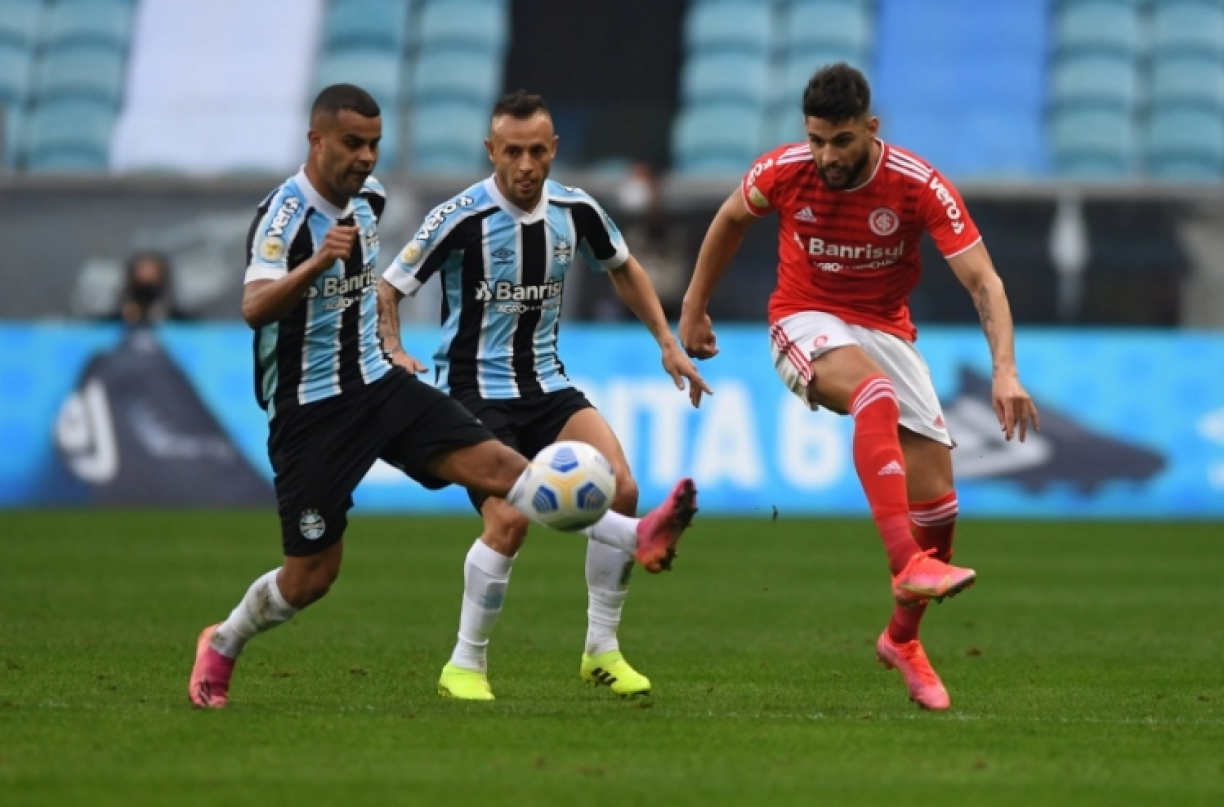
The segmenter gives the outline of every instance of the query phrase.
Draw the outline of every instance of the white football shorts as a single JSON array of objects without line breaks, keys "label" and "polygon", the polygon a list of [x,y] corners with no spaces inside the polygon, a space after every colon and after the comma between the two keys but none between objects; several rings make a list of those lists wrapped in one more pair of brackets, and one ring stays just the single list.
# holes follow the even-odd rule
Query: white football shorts
[{"label": "white football shorts", "polygon": [[771,349],[776,370],[785,385],[814,411],[820,407],[807,398],[807,387],[812,375],[810,361],[830,350],[849,345],[858,345],[880,366],[893,383],[899,403],[901,426],[952,448],[955,444],[946,426],[941,406],[932,384],[929,368],[913,344],[888,333],[847,323],[833,314],[818,312],[803,312],[786,317],[771,326]]}]

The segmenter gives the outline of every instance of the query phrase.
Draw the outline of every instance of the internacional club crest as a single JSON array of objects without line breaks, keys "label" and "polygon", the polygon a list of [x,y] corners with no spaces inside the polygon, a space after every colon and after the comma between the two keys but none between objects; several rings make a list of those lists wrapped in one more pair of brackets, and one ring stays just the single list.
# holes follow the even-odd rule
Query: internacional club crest
[{"label": "internacional club crest", "polygon": [[888,236],[893,234],[899,229],[900,221],[898,214],[889,208],[882,207],[876,209],[869,215],[868,220],[871,231],[880,236]]}]

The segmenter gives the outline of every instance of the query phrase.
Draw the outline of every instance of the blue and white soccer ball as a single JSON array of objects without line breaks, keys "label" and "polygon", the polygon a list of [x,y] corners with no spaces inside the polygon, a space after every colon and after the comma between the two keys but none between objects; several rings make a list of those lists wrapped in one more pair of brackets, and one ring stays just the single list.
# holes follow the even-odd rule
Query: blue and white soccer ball
[{"label": "blue and white soccer ball", "polygon": [[616,491],[616,483],[613,469],[609,461],[592,445],[575,441],[562,441],[546,447],[531,461],[524,494],[536,520],[545,525],[561,531],[576,531],[590,526],[602,518],[611,505]]}]

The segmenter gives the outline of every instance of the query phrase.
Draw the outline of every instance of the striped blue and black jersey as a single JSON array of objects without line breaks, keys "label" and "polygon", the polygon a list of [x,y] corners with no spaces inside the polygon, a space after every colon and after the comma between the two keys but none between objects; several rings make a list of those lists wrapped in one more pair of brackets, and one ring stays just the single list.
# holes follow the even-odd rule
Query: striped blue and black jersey
[{"label": "striped blue and black jersey", "polygon": [[405,294],[412,295],[436,273],[442,279],[442,342],[433,356],[439,388],[456,395],[476,394],[487,399],[523,398],[570,387],[557,351],[559,316],[566,274],[577,251],[593,270],[620,268],[630,256],[621,233],[600,206],[585,192],[547,180],[540,202],[532,212],[525,211],[505,199],[491,177],[435,208],[383,277]]},{"label": "striped blue and black jersey", "polygon": [[254,342],[256,396],[270,418],[287,407],[319,401],[379,380],[392,366],[380,343],[377,331],[376,271],[379,247],[377,225],[386,201],[382,186],[372,176],[344,210],[326,201],[312,186],[302,170],[262,200],[248,234],[246,282],[279,279],[307,261],[316,251],[329,229],[338,223],[357,225],[360,233],[349,256],[320,274],[306,296],[281,320],[257,329]]}]

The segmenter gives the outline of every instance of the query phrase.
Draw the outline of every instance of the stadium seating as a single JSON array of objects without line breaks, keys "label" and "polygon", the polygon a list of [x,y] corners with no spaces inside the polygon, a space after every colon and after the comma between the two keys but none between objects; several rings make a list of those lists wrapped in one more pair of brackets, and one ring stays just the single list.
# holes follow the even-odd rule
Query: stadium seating
[{"label": "stadium seating", "polygon": [[36,42],[44,6],[42,0],[0,0],[0,45],[5,44],[16,45],[28,48],[32,47]]},{"label": "stadium seating", "polygon": [[28,115],[26,129],[26,155],[30,169],[36,171],[49,166],[61,166],[68,164],[91,167],[95,170],[105,170],[108,165],[111,133],[117,113],[111,104],[77,98],[40,104]]},{"label": "stadium seating", "polygon": [[686,18],[684,30],[684,44],[688,52],[695,55],[710,51],[717,52],[741,52],[759,56],[768,56],[773,46],[773,10],[768,2],[762,3],[751,0],[717,0],[696,5]]},{"label": "stadium seating", "polygon": [[1224,117],[1217,112],[1191,109],[1157,110],[1151,115],[1146,134],[1146,153],[1149,170],[1155,177],[1184,180],[1218,180],[1224,173]]},{"label": "stadium seating", "polygon": [[482,52],[505,53],[509,38],[509,18],[507,4],[498,0],[429,0],[421,11],[418,23],[418,41],[422,47],[460,47]]},{"label": "stadium seating", "polygon": [[1215,56],[1224,55],[1224,5],[1208,0],[1162,0],[1153,8],[1152,39],[1152,48],[1154,55],[1176,54],[1181,55],[1196,53]]},{"label": "stadium seating", "polygon": [[1092,54],[1069,56],[1060,60],[1053,66],[1051,81],[1052,85],[1051,104],[1055,107],[1083,107],[1110,106],[1130,112],[1136,107],[1139,95],[1139,80],[1138,65],[1133,58],[1119,55],[1090,53]]},{"label": "stadium seating", "polygon": [[412,69],[412,98],[417,104],[443,100],[467,101],[479,106],[486,106],[499,91],[502,73],[500,61],[490,56],[483,57],[463,49],[429,49],[421,51]]},{"label": "stadium seating", "polygon": [[102,45],[126,50],[129,41],[135,4],[132,0],[57,0],[50,8],[43,38],[44,44],[50,47],[59,47],[74,44]]},{"label": "stadium seating", "polygon": [[1124,178],[1132,174],[1136,166],[1136,139],[1133,118],[1126,112],[1115,109],[1097,109],[1093,110],[1068,110],[1055,116],[1050,125],[1050,145],[1057,171],[1064,176],[1087,178]]},{"label": "stadium seating", "polygon": [[[1045,115],[1047,83],[1044,59],[1050,25],[1045,3],[983,3],[978,0],[942,0],[918,3],[901,0],[880,0],[873,90],[886,139],[911,149],[953,177],[1041,174],[1046,168],[1041,123]],[[1011,133],[1005,142],[966,147],[966,129],[970,120],[987,129]]]},{"label": "stadium seating", "polygon": [[399,97],[399,67],[400,53],[391,51],[361,49],[324,53],[317,66],[316,91],[336,83],[350,83],[358,85],[368,92],[383,106],[394,106]]},{"label": "stadium seating", "polygon": [[1173,55],[1155,59],[1152,68],[1150,95],[1151,104],[1155,107],[1200,107],[1224,113],[1224,59],[1193,55],[1181,56]]},{"label": "stadium seating", "polygon": [[1121,2],[1117,0],[1068,0],[1056,7],[1054,22],[1054,45],[1059,52],[1072,54],[1103,53],[1130,57],[1136,55],[1141,49],[1140,25],[1137,6],[1132,2]]},{"label": "stadium seating", "polygon": [[677,171],[686,174],[718,175],[733,175],[744,173],[759,152],[764,117],[740,106],[709,104],[682,111],[673,124],[673,147]]},{"label": "stadium seating", "polygon": [[409,134],[411,145],[410,168],[422,174],[469,174],[479,169],[485,159],[483,141],[488,124],[488,110],[477,105],[465,103],[440,102],[416,105],[410,119]]},{"label": "stadium seating", "polygon": [[122,97],[126,59],[118,48],[90,46],[52,48],[45,53],[39,64],[34,93],[41,103],[73,97],[91,99],[117,107]]},{"label": "stadium seating", "polygon": [[770,63],[757,55],[729,52],[711,52],[700,54],[687,60],[682,71],[681,86],[681,98],[685,104],[698,106],[709,103],[737,103],[747,107],[764,106],[772,93]]},{"label": "stadium seating", "polygon": [[791,5],[781,41],[789,54],[827,48],[845,48],[861,57],[870,50],[873,31],[871,15],[866,6],[834,0],[799,0]]},{"label": "stadium seating", "polygon": [[326,8],[323,21],[322,44],[324,52],[349,48],[383,50],[400,52],[405,49],[408,30],[408,20],[411,3],[404,0],[333,0]]},{"label": "stadium seating", "polygon": [[23,106],[27,96],[32,68],[32,53],[27,47],[4,42],[0,44],[0,103],[8,107]]}]

